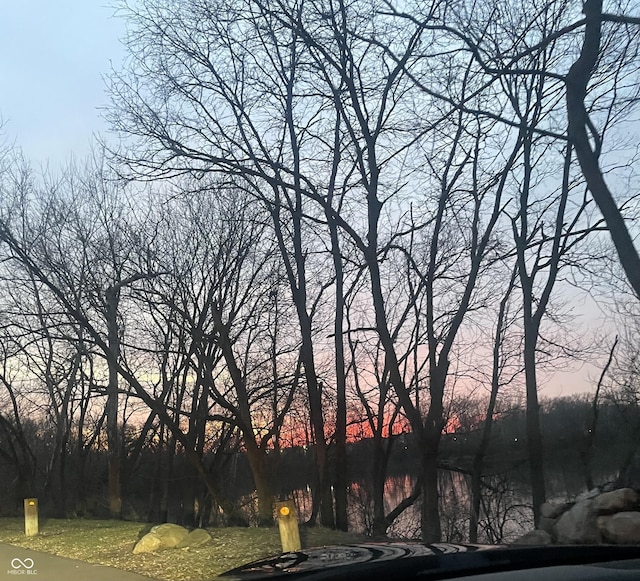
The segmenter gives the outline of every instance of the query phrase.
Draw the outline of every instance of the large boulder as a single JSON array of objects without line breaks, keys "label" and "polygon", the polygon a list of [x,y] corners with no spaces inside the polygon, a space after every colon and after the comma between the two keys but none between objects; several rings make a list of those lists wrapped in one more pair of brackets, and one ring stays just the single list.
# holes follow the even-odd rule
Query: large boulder
[{"label": "large boulder", "polygon": [[586,491],[582,493],[576,497],[576,502],[583,502],[583,501],[592,499],[600,495],[601,494],[601,490],[597,487],[590,490]]},{"label": "large boulder", "polygon": [[558,542],[562,544],[590,544],[600,542],[601,537],[600,530],[597,525],[595,512],[593,509],[593,499],[577,502],[573,507],[560,516],[556,523],[555,528]]},{"label": "large boulder", "polygon": [[520,537],[513,544],[524,545],[547,545],[552,543],[552,538],[550,534],[543,530],[538,529],[531,531]]},{"label": "large boulder", "polygon": [[571,507],[571,504],[563,502],[562,503],[556,502],[544,502],[541,507],[541,516],[545,518],[551,519],[555,519],[559,517]]},{"label": "large boulder", "polygon": [[185,528],[179,525],[170,523],[163,524],[152,527],[150,533],[157,535],[162,541],[163,548],[174,548],[188,535],[189,531]]},{"label": "large boulder", "polygon": [[640,499],[640,495],[631,488],[623,488],[604,493],[595,498],[593,502],[593,507],[596,512],[603,514],[610,514],[616,512],[628,511],[638,506]]},{"label": "large boulder", "polygon": [[154,533],[148,533],[141,538],[134,547],[133,552],[135,554],[139,554],[143,553],[154,552],[163,548],[163,544],[161,538]]},{"label": "large boulder", "polygon": [[193,548],[202,546],[210,542],[212,538],[210,534],[204,529],[199,528],[193,530],[185,537],[179,542],[176,548]]},{"label": "large boulder", "polygon": [[542,516],[539,518],[538,529],[544,531],[549,534],[554,539],[556,535],[555,525],[556,523],[556,519]]},{"label": "large boulder", "polygon": [[623,544],[640,544],[640,512],[630,511],[626,511],[607,516],[598,517],[597,524],[600,529],[605,540],[612,543]]}]

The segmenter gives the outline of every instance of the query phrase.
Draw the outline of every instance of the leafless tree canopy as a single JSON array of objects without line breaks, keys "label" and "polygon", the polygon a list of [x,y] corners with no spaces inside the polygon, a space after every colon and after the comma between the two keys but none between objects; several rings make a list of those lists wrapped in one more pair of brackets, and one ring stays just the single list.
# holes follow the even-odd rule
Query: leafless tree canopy
[{"label": "leafless tree canopy", "polygon": [[[156,478],[150,503],[166,516],[169,479],[181,454],[203,492],[198,507],[216,506],[232,521],[239,513],[220,474],[240,450],[254,481],[258,523],[271,522],[280,464],[287,448],[309,447],[312,498],[308,521],[346,529],[350,521],[348,445],[354,441],[355,425],[372,440],[371,532],[381,534],[419,498],[421,536],[428,542],[450,535],[442,527],[443,439],[464,416],[460,401],[479,389],[487,392],[479,439],[466,469],[470,484],[469,534],[474,541],[491,504],[482,501],[495,429],[506,403],[522,396],[534,523],[547,496],[540,388],[556,367],[609,355],[579,335],[570,310],[583,297],[605,304],[598,289],[616,287],[617,296],[635,306],[640,292],[638,247],[637,132],[639,19],[632,5],[587,0],[582,7],[564,0],[476,3],[441,0],[397,3],[384,0],[143,0],[118,7],[128,26],[126,66],[110,75],[111,104],[106,114],[120,140],[83,168],[71,167],[59,179],[41,179],[8,152],[0,158],[0,212],[2,405],[0,428],[11,434],[12,448],[0,451],[28,483],[41,463],[27,438],[24,416],[38,409],[55,428],[46,487],[65,490],[65,454],[72,444],[85,458],[93,448],[107,451],[109,513],[121,517],[129,482],[153,446]],[[409,433],[415,442],[413,487],[389,509],[385,504],[385,482],[397,441]],[[589,436],[584,457],[592,458],[594,436]]]}]

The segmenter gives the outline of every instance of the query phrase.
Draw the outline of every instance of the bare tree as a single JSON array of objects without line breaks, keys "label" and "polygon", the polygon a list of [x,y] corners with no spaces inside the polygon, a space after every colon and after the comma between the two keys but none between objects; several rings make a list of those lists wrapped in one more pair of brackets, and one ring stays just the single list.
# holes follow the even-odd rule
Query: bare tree
[{"label": "bare tree", "polygon": [[608,358],[601,372],[591,403],[589,417],[586,424],[584,432],[584,438],[580,448],[580,455],[583,466],[587,490],[592,490],[594,487],[593,466],[594,448],[598,425],[599,408],[601,392],[603,387],[603,383],[605,379],[613,360],[615,351],[618,343],[618,336],[616,336],[610,349]]},{"label": "bare tree", "polygon": [[478,542],[478,525],[481,511],[483,484],[483,472],[485,468],[485,459],[489,449],[500,388],[510,384],[518,370],[509,369],[509,363],[514,357],[514,353],[506,348],[508,330],[514,323],[515,316],[509,312],[512,302],[512,295],[515,289],[518,271],[515,262],[509,280],[500,302],[495,325],[495,330],[493,338],[492,363],[490,378],[490,391],[483,423],[481,439],[474,454],[471,473],[470,497],[469,542]]},{"label": "bare tree", "polygon": [[[462,106],[479,95],[473,83],[473,59],[437,55],[430,60],[425,47],[439,43],[427,23],[438,11],[437,3],[408,27],[406,20],[389,13],[384,3],[373,7],[339,2],[330,6],[249,3],[217,6],[215,14],[195,0],[182,8],[153,0],[127,10],[135,24],[129,46],[140,67],[129,75],[114,76],[111,119],[115,128],[140,139],[139,148],[118,155],[139,176],[175,175],[186,172],[219,172],[242,179],[243,186],[271,209],[272,220],[300,322],[302,351],[316,451],[323,524],[332,524],[331,498],[326,476],[327,458],[322,413],[322,396],[315,367],[307,278],[311,234],[320,231],[320,214],[329,222],[332,253],[337,256],[337,231],[357,250],[366,269],[376,329],[382,343],[389,380],[425,450],[423,534],[427,540],[438,540],[437,453],[444,420],[443,401],[449,368],[449,357],[465,315],[472,303],[476,281],[493,244],[492,233],[500,213],[504,167],[480,171],[481,134],[490,127]],[[421,291],[428,297],[425,313],[429,351],[429,403],[420,408],[402,377],[394,332],[388,317],[383,263],[387,252],[427,225],[432,225],[424,241],[429,259],[414,263]],[[441,259],[450,251],[447,228],[466,198],[474,209],[462,214],[463,238],[470,242],[446,264],[453,264],[465,254],[470,260],[470,271],[459,276],[459,306],[447,317],[450,326],[441,336],[436,309],[441,291],[437,282],[444,271]],[[418,217],[392,221],[392,202],[405,196],[425,206]],[[429,84],[442,81],[438,75],[452,66],[458,76],[445,83],[446,99],[434,100]],[[412,154],[429,168],[425,173],[411,161]],[[468,136],[467,123],[475,123],[477,136]],[[426,118],[421,110],[431,108],[434,118]],[[340,263],[333,264],[340,284]],[[410,110],[419,102],[421,115]],[[439,193],[432,197],[426,194],[432,187]],[[512,164],[517,146],[505,165]]]},{"label": "bare tree", "polygon": [[[620,109],[630,109],[638,100],[638,86],[627,84],[626,77],[638,75],[637,60],[640,47],[640,18],[627,15],[603,14],[601,0],[587,0],[583,3],[584,21],[584,38],[580,54],[570,68],[566,76],[566,105],[568,124],[568,137],[575,151],[580,167],[590,191],[603,216],[627,278],[636,295],[640,300],[640,257],[622,212],[604,177],[600,162],[603,144],[604,132],[613,119],[621,114]],[[609,118],[601,129],[597,129],[586,102],[589,97],[594,104],[600,90],[590,90],[589,85],[594,79],[596,84],[602,84],[602,78],[592,79],[598,68],[612,78],[607,84],[611,86]],[[603,44],[603,22],[614,23],[615,29]]]},{"label": "bare tree", "polygon": [[[191,391],[192,407],[188,414],[190,426],[195,426],[199,414],[201,430],[207,420],[226,423],[241,434],[257,492],[260,524],[272,522],[273,491],[267,458],[268,447],[278,433],[298,388],[299,373],[297,362],[299,346],[281,339],[269,357],[265,355],[272,341],[270,336],[284,322],[274,319],[271,309],[283,280],[271,276],[278,263],[277,246],[272,241],[268,216],[252,198],[236,191],[219,192],[213,184],[210,192],[201,191],[198,197],[184,195],[167,203],[163,212],[177,217],[164,220],[162,237],[166,240],[156,254],[155,269],[168,273],[161,281],[151,281],[145,293],[150,311],[164,314],[155,318],[162,329],[165,325],[174,330],[175,337],[184,332],[182,343],[172,345],[190,371],[189,380],[181,382],[184,398]],[[208,401],[213,402],[219,411],[211,414]],[[245,203],[238,203],[244,195]]]},{"label": "bare tree", "polygon": [[[473,6],[459,10],[451,4],[439,26],[460,43],[461,49],[471,52],[484,73],[496,80],[510,79],[514,82],[525,82],[528,77],[543,77],[558,87],[559,95],[552,107],[565,118],[552,117],[559,122],[531,128],[535,133],[571,143],[587,186],[603,217],[630,285],[638,296],[640,260],[625,218],[626,208],[638,195],[634,192],[614,196],[605,178],[608,153],[620,149],[621,135],[616,130],[616,125],[623,125],[638,101],[637,67],[638,39],[640,19],[635,15],[626,13],[630,7],[619,5],[615,7],[622,13],[604,13],[601,0],[586,1],[582,5],[583,16],[569,3],[563,1],[551,2],[544,0],[531,9],[531,5],[487,6]],[[621,159],[632,160],[633,154],[624,153],[610,164],[618,175],[625,164]],[[494,110],[482,112],[513,126],[517,122]],[[555,45],[558,58],[538,60]],[[506,14],[511,15],[507,26],[498,26]],[[487,19],[495,20],[496,26],[487,28]],[[524,43],[527,31],[532,37]],[[566,124],[566,131],[557,128]],[[607,141],[606,134],[614,136]]]},{"label": "bare tree", "polygon": [[[332,525],[334,521],[328,470],[321,390],[317,377],[313,341],[313,322],[307,306],[316,293],[307,280],[309,239],[302,234],[309,228],[305,216],[310,211],[304,193],[306,153],[302,128],[315,126],[314,115],[300,103],[301,86],[299,78],[303,47],[296,34],[281,28],[265,28],[262,22],[269,20],[257,4],[238,5],[221,3],[213,14],[206,3],[194,1],[179,7],[159,1],[127,8],[131,21],[136,23],[130,41],[131,52],[140,56],[150,48],[158,57],[145,79],[147,95],[143,98],[124,74],[114,78],[113,89],[115,106],[111,115],[114,126],[130,134],[149,135],[155,153],[140,151],[119,157],[134,167],[136,174],[169,175],[189,171],[220,172],[236,177],[234,181],[270,208],[273,231],[279,246],[290,291],[295,303],[301,341],[301,354],[308,392],[315,445],[318,486],[314,514],[320,514],[323,524]],[[164,98],[159,95],[170,85],[170,109],[182,101],[190,111],[185,117],[177,116],[174,123],[167,118],[161,123],[150,122]],[[200,119],[199,144],[192,140],[190,115]],[[175,46],[170,55],[163,55],[165,41]],[[276,74],[263,75],[266,63]],[[191,84],[200,88],[193,92],[184,89]],[[141,80],[140,69],[131,73]],[[234,26],[226,27],[224,21],[234,21]],[[170,12],[172,25],[165,27]],[[175,132],[187,130],[180,138]]]},{"label": "bare tree", "polygon": [[[42,193],[39,199],[46,201],[40,213],[28,204],[25,198],[1,218],[0,225],[0,237],[13,268],[36,281],[48,294],[57,311],[62,313],[82,329],[87,343],[91,343],[103,359],[107,369],[112,368],[132,389],[136,396],[162,420],[186,449],[187,456],[192,460],[203,480],[207,483],[207,476],[189,441],[168,414],[163,401],[148,393],[132,368],[114,347],[110,339],[105,307],[105,289],[120,289],[149,276],[136,270],[136,265],[127,259],[134,247],[126,237],[114,239],[118,231],[109,226],[101,233],[99,220],[81,219],[84,206],[72,196],[80,194],[80,186],[87,188],[88,200],[96,200],[96,218],[115,219],[120,199],[110,198],[116,206],[100,205],[102,190],[92,191],[91,186],[100,188],[106,184],[88,179],[87,183],[71,182],[66,189]],[[111,473],[110,502],[113,516],[119,517],[121,506],[119,469],[122,458],[121,426],[116,418],[114,423],[118,432],[118,439],[113,438],[112,458],[118,458],[116,473]],[[119,322],[118,337],[120,344],[124,326]],[[123,414],[124,408],[117,405],[116,411]],[[18,227],[22,227],[22,234],[18,236]],[[48,236],[42,235],[46,228]],[[112,460],[111,467],[117,464]],[[108,396],[108,387],[104,393]]]}]

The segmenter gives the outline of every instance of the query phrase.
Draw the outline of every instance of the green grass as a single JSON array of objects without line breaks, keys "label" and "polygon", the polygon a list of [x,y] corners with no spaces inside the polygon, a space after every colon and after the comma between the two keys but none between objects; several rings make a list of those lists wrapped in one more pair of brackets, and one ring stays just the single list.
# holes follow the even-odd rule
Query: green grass
[{"label": "green grass", "polygon": [[[111,566],[155,578],[179,581],[193,581],[207,579],[247,562],[277,553],[281,550],[277,528],[232,528],[208,529],[213,538],[212,542],[204,547],[187,549],[170,549],[153,553],[134,555],[132,549],[141,535],[148,530],[150,524],[122,521],[73,519],[69,520],[49,519],[40,522],[40,535],[28,538],[24,536],[24,519],[0,518],[0,542],[15,545],[87,562]],[[361,536],[320,528],[302,528],[301,533],[303,547],[345,543],[363,540]]]}]

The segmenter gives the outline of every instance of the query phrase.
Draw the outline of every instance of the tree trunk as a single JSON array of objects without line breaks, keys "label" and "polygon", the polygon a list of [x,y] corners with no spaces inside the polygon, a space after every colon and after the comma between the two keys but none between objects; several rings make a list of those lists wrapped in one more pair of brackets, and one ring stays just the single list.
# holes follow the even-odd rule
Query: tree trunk
[{"label": "tree trunk", "polygon": [[472,544],[478,541],[478,527],[480,515],[482,488],[482,478],[484,466],[484,460],[490,443],[493,424],[493,419],[500,382],[501,360],[501,348],[505,334],[505,318],[508,304],[517,274],[517,265],[514,265],[508,287],[500,303],[493,346],[491,390],[484,423],[481,440],[475,453],[472,465],[471,486],[469,540]]},{"label": "tree trunk", "polygon": [[585,106],[588,85],[600,54],[602,19],[602,0],[586,0],[583,5],[583,11],[585,15],[585,34],[580,56],[571,67],[566,77],[566,96],[568,123],[568,137],[574,149],[589,190],[602,214],[617,252],[620,263],[636,295],[640,300],[640,257],[621,213],[604,179],[602,171],[599,166],[599,145],[594,152],[590,144],[587,127],[591,129],[594,138],[599,139],[590,123]]},{"label": "tree trunk", "polygon": [[300,327],[301,344],[300,357],[305,371],[308,396],[310,421],[314,443],[315,486],[313,491],[312,510],[309,524],[314,525],[319,514],[322,525],[332,528],[335,526],[332,497],[328,469],[328,453],[324,430],[324,419],[321,390],[315,366],[313,347],[313,333],[311,317],[307,309],[307,291],[305,265],[305,253],[302,247],[301,231],[302,227],[302,197],[298,174],[294,171],[296,184],[295,191],[295,208],[290,208],[293,230],[294,257],[295,270],[280,222],[281,199],[276,187],[276,200],[271,210],[271,214],[278,245],[282,256]]},{"label": "tree trunk", "polygon": [[585,431],[580,452],[587,490],[592,490],[594,487],[594,482],[592,465],[593,461],[595,440],[598,423],[599,407],[599,399],[600,391],[609,368],[613,360],[615,351],[618,341],[617,334],[609,353],[608,359],[602,371],[592,400],[589,419],[585,427]]},{"label": "tree trunk", "polygon": [[117,314],[119,299],[119,290],[111,286],[106,292],[106,313],[108,337],[108,346],[111,356],[107,358],[108,370],[108,379],[106,413],[107,417],[108,477],[109,511],[111,519],[122,519],[122,506],[120,472],[121,464],[120,441],[118,427],[118,373],[116,367],[120,352]]},{"label": "tree trunk", "polygon": [[426,543],[440,542],[442,535],[440,518],[439,503],[438,470],[438,455],[437,451],[440,438],[440,434],[431,431],[425,439],[425,451],[422,457],[422,497],[421,520],[422,541]]},{"label": "tree trunk", "polygon": [[305,312],[301,314],[301,328],[302,340],[301,357],[305,368],[309,398],[309,411],[313,437],[317,485],[316,492],[313,499],[315,510],[315,515],[319,513],[321,525],[330,528],[335,527],[333,508],[333,500],[330,485],[328,467],[328,453],[324,430],[324,422],[321,393],[315,367],[311,342],[311,324],[305,308]]},{"label": "tree trunk", "polygon": [[524,365],[525,369],[526,397],[526,428],[529,459],[534,521],[534,527],[539,526],[541,506],[546,500],[542,443],[542,436],[540,428],[538,393],[537,392],[536,361],[535,355],[536,349],[537,329],[533,329],[525,323]]},{"label": "tree trunk", "polygon": [[[211,311],[215,327],[219,335],[218,343],[220,347],[235,389],[237,400],[237,420],[242,436],[257,492],[259,505],[258,509],[260,526],[267,526],[273,524],[273,507],[274,499],[269,480],[265,458],[265,451],[257,445],[246,380],[236,361],[229,335],[229,325],[223,323],[222,314],[218,308],[214,307]],[[202,412],[206,411],[205,404]],[[207,393],[203,392],[204,399]]]},{"label": "tree trunk", "polygon": [[159,522],[168,522],[169,510],[172,497],[172,481],[174,470],[174,465],[176,449],[176,440],[173,434],[169,434],[166,429],[168,441],[165,448],[160,451],[165,460],[162,467],[162,488],[159,509]]},{"label": "tree trunk", "polygon": [[343,333],[345,304],[344,293],[344,278],[343,267],[336,222],[331,216],[327,215],[330,230],[334,269],[336,277],[335,290],[336,295],[335,302],[334,335],[336,386],[336,418],[335,441],[335,509],[336,529],[347,531],[348,527],[347,510],[347,469],[346,446],[346,426],[347,422],[346,397],[345,354]]},{"label": "tree trunk", "polygon": [[378,426],[374,438],[374,454],[372,472],[373,512],[374,512],[373,527],[373,536],[384,536],[388,525],[385,516],[384,496],[386,475],[387,471],[387,464],[382,435],[382,426]]},{"label": "tree trunk", "polygon": [[267,469],[266,460],[266,456],[263,449],[259,448],[252,438],[245,438],[245,445],[247,456],[254,482],[258,499],[258,512],[259,526],[269,526],[273,525],[273,514],[274,498]]}]

